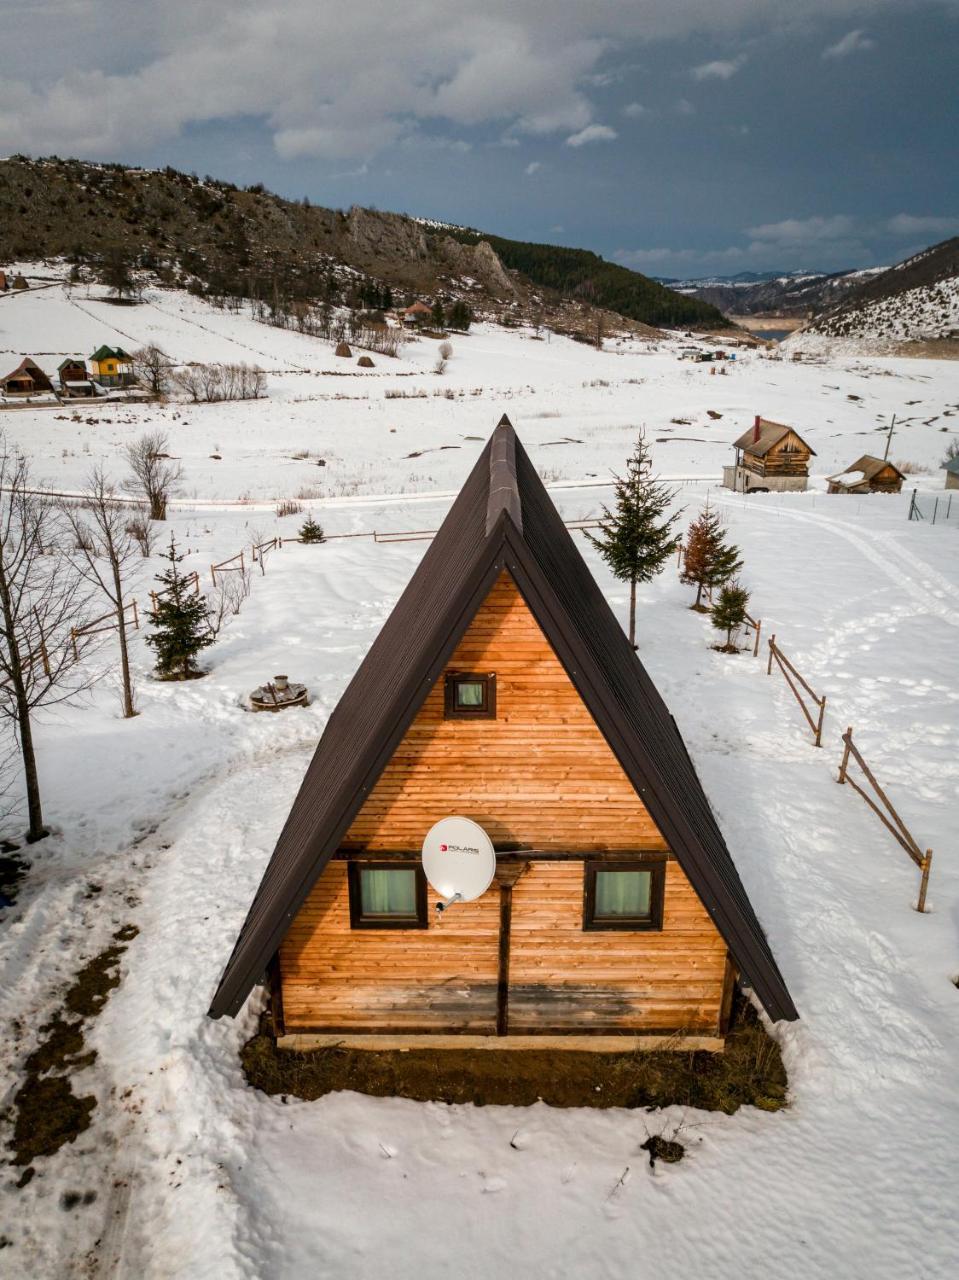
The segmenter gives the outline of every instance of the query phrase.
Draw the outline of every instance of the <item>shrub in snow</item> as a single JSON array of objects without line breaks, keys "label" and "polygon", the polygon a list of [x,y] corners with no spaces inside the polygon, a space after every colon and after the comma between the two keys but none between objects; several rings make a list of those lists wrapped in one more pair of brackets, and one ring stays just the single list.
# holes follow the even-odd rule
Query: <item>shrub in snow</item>
[{"label": "shrub in snow", "polygon": [[325,535],[321,525],[309,516],[299,530],[300,541],[304,543],[321,543],[325,541]]},{"label": "shrub in snow", "polygon": [[206,599],[194,593],[192,586],[177,567],[184,557],[176,552],[175,541],[171,534],[170,546],[165,556],[171,566],[156,577],[162,588],[155,596],[155,609],[149,616],[154,629],[145,639],[156,654],[156,674],[164,679],[183,680],[202,675],[196,663],[196,654],[216,642],[211,627],[210,609]]},{"label": "shrub in snow", "polygon": [[731,640],[733,630],[745,622],[750,593],[736,582],[723,586],[712,612],[711,620],[713,627],[726,633],[725,651],[736,651]]}]

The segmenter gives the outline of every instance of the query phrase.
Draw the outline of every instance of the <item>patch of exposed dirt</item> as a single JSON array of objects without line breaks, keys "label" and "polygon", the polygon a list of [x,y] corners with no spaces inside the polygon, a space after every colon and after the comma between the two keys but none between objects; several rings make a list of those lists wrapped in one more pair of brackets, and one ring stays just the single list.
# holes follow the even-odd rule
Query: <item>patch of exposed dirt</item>
[{"label": "patch of exposed dirt", "polygon": [[787,1104],[787,1080],[777,1043],[769,1037],[750,1004],[741,1001],[724,1053],[679,1050],[609,1053],[568,1050],[435,1050],[381,1051],[332,1047],[304,1053],[278,1050],[266,1024],[242,1049],[241,1059],[248,1083],[272,1095],[290,1095],[310,1101],[337,1090],[351,1090],[376,1096],[398,1096],[416,1100],[483,1105],[530,1105],[540,1100],[557,1107],[663,1107],[674,1104],[733,1113],[743,1104],[776,1111]]},{"label": "patch of exposed dirt", "polygon": [[79,1097],[72,1091],[71,1076],[94,1063],[97,1053],[84,1047],[89,1021],[97,1016],[120,981],[119,962],[129,943],[139,932],[134,925],[125,925],[114,934],[112,944],[82,966],[64,995],[62,1006],[40,1030],[42,1040],[25,1062],[25,1080],[14,1098],[14,1133],[8,1146],[13,1152],[12,1164],[26,1166],[17,1186],[25,1186],[33,1176],[32,1162],[40,1157],[53,1154],[88,1128],[97,1102],[93,1094]]}]

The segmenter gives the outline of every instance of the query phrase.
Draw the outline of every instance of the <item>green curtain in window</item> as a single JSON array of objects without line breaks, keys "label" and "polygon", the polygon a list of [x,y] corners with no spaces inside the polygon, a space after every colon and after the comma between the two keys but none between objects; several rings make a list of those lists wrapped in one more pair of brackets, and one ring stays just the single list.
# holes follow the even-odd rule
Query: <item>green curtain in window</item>
[{"label": "green curtain in window", "polygon": [[362,911],[364,915],[416,916],[416,886],[415,871],[410,868],[391,869],[361,869],[361,893]]},{"label": "green curtain in window", "polygon": [[482,707],[484,699],[484,685],[478,681],[459,681],[456,685],[456,697],[457,705],[461,707]]},{"label": "green curtain in window", "polygon": [[596,872],[595,893],[595,918],[615,917],[642,918],[650,915],[651,889],[651,871],[603,871]]}]

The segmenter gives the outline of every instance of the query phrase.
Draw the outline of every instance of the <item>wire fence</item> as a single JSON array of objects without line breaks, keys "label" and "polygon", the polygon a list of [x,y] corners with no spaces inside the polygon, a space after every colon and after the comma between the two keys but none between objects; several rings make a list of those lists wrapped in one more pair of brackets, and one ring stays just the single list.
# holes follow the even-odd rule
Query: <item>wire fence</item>
[{"label": "wire fence", "polygon": [[908,514],[909,521],[925,522],[931,525],[946,522],[959,523],[959,492],[947,492],[940,495],[920,495],[913,489]]}]

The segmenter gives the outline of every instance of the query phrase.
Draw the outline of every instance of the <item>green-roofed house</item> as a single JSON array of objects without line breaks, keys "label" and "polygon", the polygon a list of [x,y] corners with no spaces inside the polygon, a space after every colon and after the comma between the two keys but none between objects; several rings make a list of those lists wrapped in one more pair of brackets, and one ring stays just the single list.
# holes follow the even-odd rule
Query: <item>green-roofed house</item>
[{"label": "green-roofed house", "polygon": [[132,386],[135,382],[132,357],[122,349],[102,345],[89,357],[93,380],[103,386],[113,387]]}]

